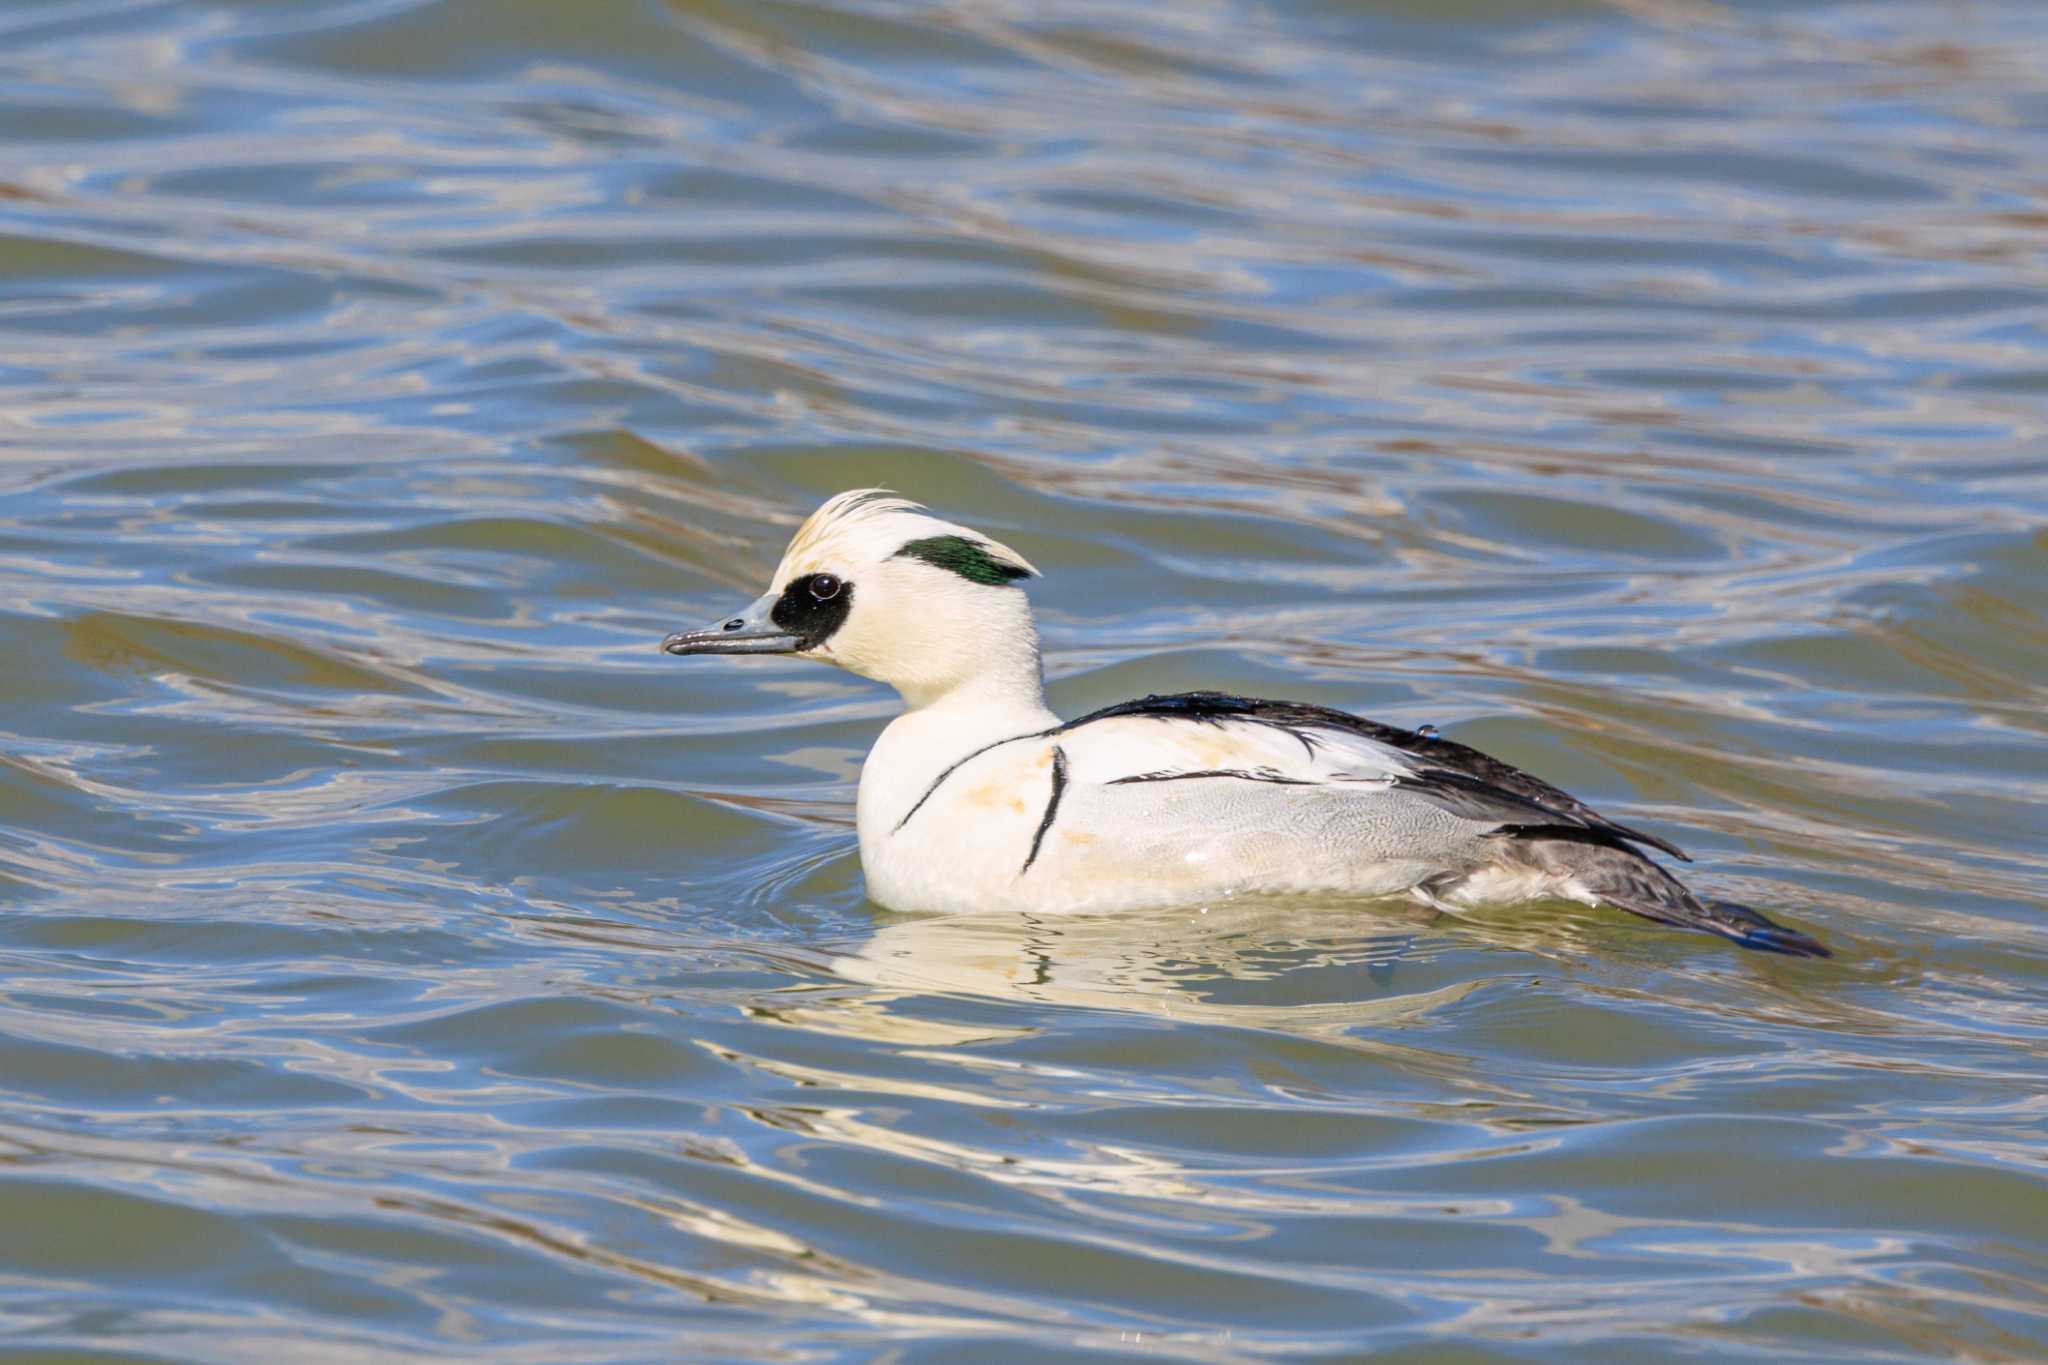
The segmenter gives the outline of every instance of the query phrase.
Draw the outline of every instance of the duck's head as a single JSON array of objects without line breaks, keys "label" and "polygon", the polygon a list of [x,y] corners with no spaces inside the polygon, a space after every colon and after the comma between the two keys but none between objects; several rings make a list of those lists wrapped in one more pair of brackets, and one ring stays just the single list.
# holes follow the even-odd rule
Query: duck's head
[{"label": "duck's head", "polygon": [[1020,554],[976,532],[934,516],[923,507],[878,489],[843,492],[823,504],[796,532],[764,595],[742,610],[699,630],[670,635],[662,644],[668,654],[801,654],[895,686],[913,706],[925,705],[959,688],[979,683],[1039,686],[1038,643],[1027,599],[1017,584],[1037,572]]}]

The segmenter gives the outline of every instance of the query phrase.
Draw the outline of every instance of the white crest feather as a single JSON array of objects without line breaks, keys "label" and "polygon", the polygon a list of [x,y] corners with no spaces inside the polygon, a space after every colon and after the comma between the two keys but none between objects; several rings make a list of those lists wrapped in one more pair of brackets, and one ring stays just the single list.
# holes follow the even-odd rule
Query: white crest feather
[{"label": "white crest feather", "polygon": [[849,490],[831,497],[807,518],[790,541],[773,581],[779,585],[803,574],[836,567],[842,571],[854,565],[884,561],[911,541],[943,536],[959,536],[985,548],[995,558],[1009,562],[1037,577],[1039,571],[1021,554],[979,532],[935,516],[926,507],[882,488]]}]

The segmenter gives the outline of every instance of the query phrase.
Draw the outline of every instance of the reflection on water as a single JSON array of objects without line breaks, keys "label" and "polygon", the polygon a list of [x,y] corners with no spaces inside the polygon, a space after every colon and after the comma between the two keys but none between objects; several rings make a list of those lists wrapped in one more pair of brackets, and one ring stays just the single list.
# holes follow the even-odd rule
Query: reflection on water
[{"label": "reflection on water", "polygon": [[[1201,5],[364,0],[338,5],[34,2],[0,12],[0,1153],[0,1333],[25,1351],[251,1357],[755,1358],[1072,1354],[1186,1357],[2033,1359],[2048,1325],[2043,1207],[2048,871],[2039,837],[2048,667],[2048,280],[2040,271],[2048,22],[2026,1]],[[1688,847],[1699,886],[1813,928],[1840,956],[1790,964],[1574,907],[1430,918],[1399,906],[1220,906],[1121,918],[897,918],[863,901],[849,818],[860,762],[893,701],[860,681],[791,660],[683,674],[653,645],[757,586],[797,519],[831,491],[881,483],[934,504],[1030,555],[1060,710],[1198,686],[1289,696],[1441,728]]]},{"label": "reflection on water", "polygon": [[[1403,919],[1427,924],[1436,915],[1405,906],[1320,906],[1305,904],[1153,912],[1113,917],[982,915],[901,918],[885,923],[833,967],[845,978],[903,994],[938,992],[974,994],[1045,1005],[1152,1012],[1171,1018],[1341,1038],[1356,1025],[1416,1016],[1481,984],[1460,974],[1446,984],[1429,979],[1430,952],[1417,943],[1442,936],[1399,931]],[[1288,1000],[1303,989],[1332,992],[1329,999]]]}]

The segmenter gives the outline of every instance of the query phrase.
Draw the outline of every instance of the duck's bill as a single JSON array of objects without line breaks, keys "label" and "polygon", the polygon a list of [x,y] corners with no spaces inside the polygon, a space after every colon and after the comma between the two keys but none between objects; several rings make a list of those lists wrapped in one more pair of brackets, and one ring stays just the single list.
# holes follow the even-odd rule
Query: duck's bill
[{"label": "duck's bill", "polygon": [[703,629],[671,634],[662,643],[663,652],[674,655],[711,654],[774,654],[795,652],[800,646],[800,637],[774,624],[770,617],[776,598],[765,596],[737,615],[725,618]]}]

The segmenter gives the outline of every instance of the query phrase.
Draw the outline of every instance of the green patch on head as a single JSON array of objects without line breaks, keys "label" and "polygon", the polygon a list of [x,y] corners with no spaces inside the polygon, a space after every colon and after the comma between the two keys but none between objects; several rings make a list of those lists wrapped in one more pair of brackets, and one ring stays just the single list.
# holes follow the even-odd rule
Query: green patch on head
[{"label": "green patch on head", "polygon": [[1031,576],[1031,570],[996,557],[985,544],[960,535],[946,535],[913,540],[903,545],[893,557],[915,559],[955,573],[973,583],[991,586],[1005,586],[1017,579]]}]

